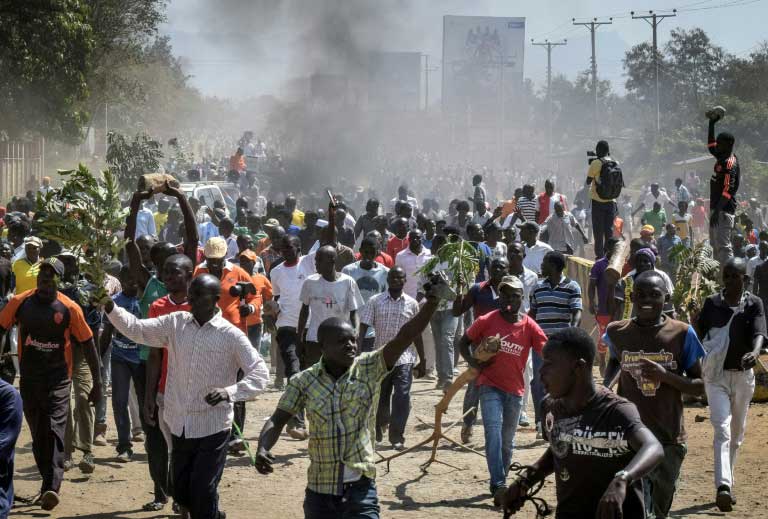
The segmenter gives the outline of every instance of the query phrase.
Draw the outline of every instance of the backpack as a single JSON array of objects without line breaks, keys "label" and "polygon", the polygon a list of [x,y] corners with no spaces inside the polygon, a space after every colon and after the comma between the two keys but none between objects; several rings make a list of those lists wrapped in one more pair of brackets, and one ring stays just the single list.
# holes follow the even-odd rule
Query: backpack
[{"label": "backpack", "polygon": [[612,160],[605,161],[601,158],[602,165],[599,180],[596,184],[596,192],[599,197],[605,200],[609,200],[618,198],[624,186],[622,170],[618,163]]}]

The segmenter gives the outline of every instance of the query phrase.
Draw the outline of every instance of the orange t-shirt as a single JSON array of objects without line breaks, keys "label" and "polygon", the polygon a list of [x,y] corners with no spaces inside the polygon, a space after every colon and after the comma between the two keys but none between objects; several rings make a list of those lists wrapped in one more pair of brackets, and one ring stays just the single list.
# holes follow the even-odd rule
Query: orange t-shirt
[{"label": "orange t-shirt", "polygon": [[[240,302],[240,298],[230,294],[230,288],[234,286],[239,282],[252,282],[252,278],[245,270],[238,266],[231,264],[226,264],[220,280],[221,284],[221,292],[218,305],[222,312],[222,316],[228,321],[239,328],[245,333],[247,333],[247,325],[245,319],[241,319],[239,311]],[[202,274],[209,273],[207,267],[203,266],[198,266],[193,273],[195,277]],[[249,294],[245,299],[246,303],[253,304],[256,296]]]},{"label": "orange t-shirt", "polygon": [[92,332],[86,321],[82,310],[78,304],[60,292],[52,303],[41,303],[36,296],[37,289],[33,289],[14,296],[0,313],[0,327],[9,330],[14,324],[18,324],[18,354],[20,366],[20,376],[24,378],[46,380],[70,380],[72,373],[72,337],[76,341],[82,343],[94,338]]},{"label": "orange t-shirt", "polygon": [[265,276],[259,273],[252,274],[252,281],[256,289],[256,295],[253,301],[249,302],[254,306],[255,310],[254,313],[246,317],[246,325],[251,326],[262,323],[262,308],[264,302],[272,300],[273,296],[271,283]]}]

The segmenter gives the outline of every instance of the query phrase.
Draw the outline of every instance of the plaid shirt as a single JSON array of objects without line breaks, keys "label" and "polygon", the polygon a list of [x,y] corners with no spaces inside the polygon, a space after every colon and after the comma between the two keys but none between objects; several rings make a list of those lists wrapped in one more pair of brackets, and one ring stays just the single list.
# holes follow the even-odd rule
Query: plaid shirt
[{"label": "plaid shirt", "polygon": [[[405,324],[419,312],[419,306],[415,299],[403,292],[399,298],[394,300],[388,291],[373,296],[363,308],[360,318],[360,322],[375,329],[375,337],[374,348],[379,350],[394,338]],[[417,359],[417,352],[412,344],[400,357],[395,366],[406,364],[415,364]]]},{"label": "plaid shirt", "polygon": [[357,357],[346,373],[337,380],[328,374],[322,361],[301,372],[290,379],[277,407],[293,415],[305,408],[308,416],[310,433],[309,444],[310,465],[308,471],[308,488],[317,493],[341,496],[343,492],[344,468],[352,469],[371,479],[376,477],[374,441],[376,411],[381,389],[381,383],[388,373],[382,350],[364,353]]}]

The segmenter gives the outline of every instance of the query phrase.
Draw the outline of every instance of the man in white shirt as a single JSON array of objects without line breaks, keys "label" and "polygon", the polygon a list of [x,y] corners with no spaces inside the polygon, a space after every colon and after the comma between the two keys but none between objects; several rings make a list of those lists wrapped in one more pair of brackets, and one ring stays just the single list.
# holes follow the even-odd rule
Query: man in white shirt
[{"label": "man in white shirt", "polygon": [[156,236],[157,234],[156,226],[153,212],[144,206],[142,201],[142,206],[139,210],[137,216],[136,231],[134,239],[138,239],[139,237],[147,235],[152,236]]},{"label": "man in white shirt", "polygon": [[432,256],[430,250],[423,247],[422,240],[423,236],[421,230],[413,230],[408,233],[409,244],[408,247],[397,254],[395,258],[395,265],[403,268],[406,274],[406,282],[404,288],[404,292],[412,298],[416,298],[421,281],[422,276],[417,273]]},{"label": "man in white shirt", "polygon": [[51,179],[49,176],[45,176],[42,180],[42,184],[38,190],[44,198],[49,192],[51,192],[53,189],[51,185]]},{"label": "man in white shirt", "polygon": [[589,243],[586,235],[574,216],[569,212],[565,211],[564,207],[561,202],[554,203],[554,212],[547,217],[542,227],[542,231],[546,229],[548,232],[548,243],[553,249],[566,254],[573,254],[576,248],[576,239],[574,235],[574,230],[579,232],[584,244]]},{"label": "man in white shirt", "polygon": [[538,240],[540,228],[537,224],[531,221],[527,221],[516,225],[519,228],[521,240],[525,246],[525,257],[523,261],[524,266],[539,275],[541,274],[541,264],[546,253],[554,249],[548,244]]},{"label": "man in white shirt", "polygon": [[651,210],[657,201],[663,209],[667,205],[671,205],[676,208],[676,204],[670,198],[665,189],[660,188],[659,183],[652,183],[649,190],[641,200],[641,202],[632,214],[632,216],[643,210]]},{"label": "man in white shirt", "polygon": [[[758,255],[749,259],[747,263],[747,278],[748,276],[747,286],[751,286],[754,287],[754,273],[757,267],[763,263],[768,257],[768,242],[761,241],[758,246]],[[757,293],[756,292],[753,287],[753,293]]]},{"label": "man in white shirt", "polygon": [[391,214],[395,214],[395,206],[398,201],[408,202],[413,208],[414,214],[419,208],[416,198],[408,195],[408,189],[406,185],[401,185],[398,189],[398,196],[390,200],[389,211]]},{"label": "man in white shirt", "polygon": [[[111,299],[106,299],[104,309],[110,321],[119,332],[137,343],[168,350],[168,371],[164,404],[164,417],[173,435],[171,464],[174,500],[182,507],[182,518],[192,510],[195,517],[212,519],[224,516],[219,512],[217,487],[224,467],[233,419],[233,402],[252,399],[267,387],[269,372],[264,361],[243,332],[223,318],[217,306],[221,290],[219,279],[204,273],[193,280],[188,291],[191,312],[177,312],[154,319],[138,319],[129,312],[115,305]],[[237,369],[243,370],[244,377],[237,382]]]},{"label": "man in white shirt", "polygon": [[321,356],[321,349],[317,337],[317,331],[320,324],[328,318],[335,317],[347,320],[356,330],[358,326],[357,312],[363,305],[363,298],[354,279],[347,275],[336,271],[335,265],[337,253],[335,247],[326,245],[319,248],[314,257],[316,274],[309,275],[301,287],[300,298],[302,304],[298,321],[298,330],[304,330],[306,325],[307,330],[305,339],[302,345],[300,357],[301,368],[306,369],[319,361]]}]

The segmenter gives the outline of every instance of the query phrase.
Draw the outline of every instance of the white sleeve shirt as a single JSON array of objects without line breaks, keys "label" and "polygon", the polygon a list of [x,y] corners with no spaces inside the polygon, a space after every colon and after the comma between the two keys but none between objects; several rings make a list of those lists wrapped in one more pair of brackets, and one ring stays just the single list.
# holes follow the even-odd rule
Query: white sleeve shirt
[{"label": "white sleeve shirt", "polygon": [[[223,318],[220,311],[201,327],[190,312],[178,312],[152,319],[138,319],[129,312],[116,306],[108,315],[110,321],[119,332],[135,342],[157,348],[166,347],[168,351],[168,369],[165,396],[165,418],[173,435],[189,438],[202,438],[230,429],[234,415],[232,402],[252,399],[266,388],[269,380],[269,371],[263,359],[242,332]],[[205,402],[205,397],[212,389],[224,388],[230,396],[230,401],[211,406]],[[238,368],[244,372],[243,378],[237,382]]]}]

